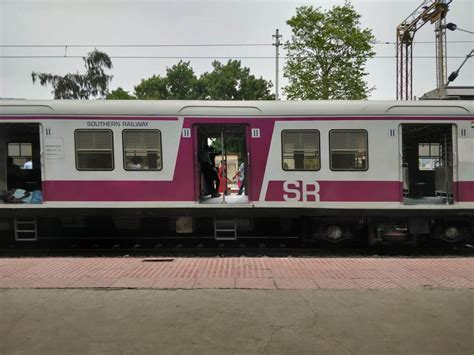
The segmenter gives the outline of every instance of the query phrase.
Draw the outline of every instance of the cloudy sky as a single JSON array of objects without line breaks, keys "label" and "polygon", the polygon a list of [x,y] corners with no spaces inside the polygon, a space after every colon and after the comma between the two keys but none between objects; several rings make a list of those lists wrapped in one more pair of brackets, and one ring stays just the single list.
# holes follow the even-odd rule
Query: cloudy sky
[{"label": "cloudy sky", "polygon": [[[279,28],[285,42],[292,35],[286,21],[293,15],[297,6],[310,5],[329,8],[345,1],[251,0],[173,0],[0,0],[0,56],[65,55],[65,47],[10,48],[5,45],[85,45],[91,47],[67,47],[67,56],[82,56],[95,47],[111,55],[114,64],[111,88],[122,87],[130,91],[143,79],[156,74],[163,74],[168,66],[175,64],[181,58],[189,60],[196,73],[200,74],[211,69],[212,57],[226,62],[225,57],[242,58],[243,65],[250,67],[254,74],[274,82],[275,72],[274,48],[271,44],[275,29]],[[361,15],[362,26],[371,28],[379,43],[374,46],[378,55],[367,63],[368,83],[376,88],[370,99],[394,99],[396,92],[395,29],[423,0],[352,0],[354,7]],[[50,72],[61,74],[84,70],[81,58],[0,58],[0,97],[39,99],[52,99],[51,89],[31,82],[31,71]],[[436,87],[435,58],[415,58],[419,56],[434,57],[434,26],[426,25],[416,35],[414,49],[414,95],[419,96]],[[448,73],[456,69],[470,50],[474,48],[474,35],[459,31],[448,32]],[[448,22],[453,22],[463,29],[474,31],[474,0],[453,0],[448,15]],[[207,47],[196,46],[168,47],[107,47],[103,45],[139,45],[167,44],[178,45],[201,44],[265,44],[261,46]],[[454,85],[474,85],[474,59],[469,59]],[[115,56],[156,56],[177,57],[167,59],[147,58],[135,59],[113,58]],[[285,80],[280,78],[281,87],[285,85]],[[211,57],[194,59],[188,57]]]}]

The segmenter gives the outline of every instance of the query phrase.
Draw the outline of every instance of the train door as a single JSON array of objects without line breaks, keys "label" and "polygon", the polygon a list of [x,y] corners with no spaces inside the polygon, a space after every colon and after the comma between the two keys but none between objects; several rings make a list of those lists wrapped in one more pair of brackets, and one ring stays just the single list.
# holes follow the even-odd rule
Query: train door
[{"label": "train door", "polygon": [[204,124],[195,126],[195,137],[197,137],[195,144],[195,192],[196,200],[204,204],[244,204],[249,202],[250,170],[248,167],[248,134],[249,128],[245,125],[206,125]]},{"label": "train door", "polygon": [[30,203],[38,203],[42,201],[41,184],[41,160],[40,137],[40,125],[27,123],[0,123],[0,188],[1,202],[17,202]]},{"label": "train door", "polygon": [[401,179],[403,186],[403,204],[408,205],[431,204],[452,204],[456,195],[454,189],[457,171],[456,170],[456,126],[448,124],[401,124]]}]

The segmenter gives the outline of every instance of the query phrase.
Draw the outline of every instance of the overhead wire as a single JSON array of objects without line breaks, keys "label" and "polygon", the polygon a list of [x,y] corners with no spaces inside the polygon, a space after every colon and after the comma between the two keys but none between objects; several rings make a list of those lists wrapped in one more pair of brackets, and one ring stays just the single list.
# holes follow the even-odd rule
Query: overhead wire
[{"label": "overhead wire", "polygon": [[[108,56],[112,59],[275,59],[275,56]],[[71,55],[0,55],[0,58],[5,59],[81,59],[87,56]],[[396,55],[391,55],[389,56],[374,56],[367,59],[396,59]],[[437,56],[413,56],[414,59],[435,59]],[[447,58],[458,59],[465,58],[465,56],[447,56]],[[290,57],[282,56],[281,55],[280,59],[290,59]]]},{"label": "overhead wire", "polygon": [[[168,48],[177,47],[256,47],[273,46],[273,43],[200,43],[192,44],[194,43],[182,44],[164,44],[166,43],[156,44],[102,44],[96,43],[98,44],[0,44],[0,48],[66,48],[64,47],[73,48],[91,48],[95,47],[110,48],[149,48],[170,47]],[[397,43],[393,41],[378,41],[371,43],[375,45],[392,45]],[[474,43],[474,40],[451,40],[447,43]],[[437,43],[434,41],[416,41],[412,44],[432,44]]]},{"label": "overhead wire", "polygon": [[[371,44],[380,45],[395,45],[398,43],[394,41],[377,41]],[[451,40],[447,42],[447,44],[454,43],[456,44],[461,43],[474,43],[474,40]],[[414,41],[413,44],[434,44],[437,42],[435,41]]]},{"label": "overhead wire", "polygon": [[0,44],[0,47],[11,48],[62,48],[66,47],[73,48],[90,48],[94,47],[113,48],[135,48],[166,47],[245,47],[268,46],[272,46],[272,43],[210,43],[208,44],[19,44]]},{"label": "overhead wire", "polygon": [[[0,44],[0,48],[65,48],[65,55],[0,55],[0,59],[81,59],[86,56],[74,55],[68,55],[67,50],[71,48],[91,48],[96,47],[101,48],[157,48],[202,47],[260,47],[273,46],[273,43],[213,43],[163,44],[106,44]],[[170,56],[164,55],[157,56],[151,55],[111,55],[110,59],[274,59],[274,56],[192,56],[178,56],[174,55]],[[368,59],[396,59],[396,55],[377,55]],[[397,42],[389,41],[375,41],[372,45],[395,45]],[[435,59],[437,56],[413,56],[414,59]],[[457,41],[450,41],[447,43],[474,43],[472,40],[459,40]],[[434,41],[418,41],[413,44],[430,44],[435,43]],[[446,58],[459,59],[465,58],[464,56],[449,56]],[[280,58],[284,60],[290,59],[282,55]]]}]

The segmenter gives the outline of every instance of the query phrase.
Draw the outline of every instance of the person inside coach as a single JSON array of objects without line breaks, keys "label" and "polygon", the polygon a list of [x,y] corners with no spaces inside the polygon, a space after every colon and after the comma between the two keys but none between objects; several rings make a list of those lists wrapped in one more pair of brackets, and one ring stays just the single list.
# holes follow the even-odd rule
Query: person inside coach
[{"label": "person inside coach", "polygon": [[[202,172],[204,176],[205,181],[208,195],[211,194],[211,197],[217,197],[221,196],[217,193],[218,186],[219,188],[218,181],[218,176],[216,171],[212,163],[211,157],[211,153],[214,154],[212,148],[207,145],[209,144],[203,143],[201,151],[199,155],[199,160]],[[217,188],[215,185],[216,182]]]},{"label": "person inside coach", "polygon": [[247,190],[245,186],[246,185],[245,174],[245,161],[242,161],[237,172],[236,173],[233,178],[234,180],[237,176],[239,180],[239,185],[238,183],[239,188],[238,195],[242,195],[242,194],[245,190],[245,194],[247,194]]},{"label": "person inside coach", "polygon": [[14,164],[14,160],[12,157],[8,157],[7,160],[7,190],[11,190],[23,187],[24,181],[24,177],[21,168]]},{"label": "person inside coach", "polygon": [[135,156],[134,156],[128,164],[127,167],[127,169],[132,170],[142,170],[142,161],[141,157]]}]

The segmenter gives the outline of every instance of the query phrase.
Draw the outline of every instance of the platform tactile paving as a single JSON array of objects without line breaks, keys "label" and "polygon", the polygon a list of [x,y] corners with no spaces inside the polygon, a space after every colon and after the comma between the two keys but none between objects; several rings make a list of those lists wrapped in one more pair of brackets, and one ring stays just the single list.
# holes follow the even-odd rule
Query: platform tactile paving
[{"label": "platform tactile paving", "polygon": [[69,258],[0,258],[0,288],[148,288],[167,289],[218,288],[267,289],[371,289],[396,288],[474,288],[474,258],[306,258],[273,258],[263,257],[255,258],[245,257],[223,258],[130,258],[87,258],[71,257]]}]

